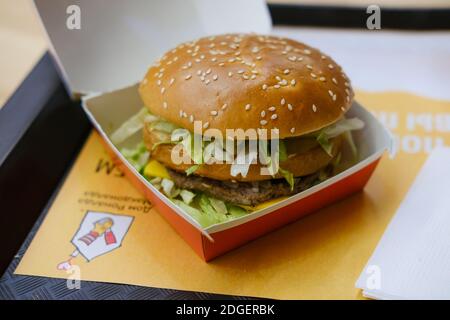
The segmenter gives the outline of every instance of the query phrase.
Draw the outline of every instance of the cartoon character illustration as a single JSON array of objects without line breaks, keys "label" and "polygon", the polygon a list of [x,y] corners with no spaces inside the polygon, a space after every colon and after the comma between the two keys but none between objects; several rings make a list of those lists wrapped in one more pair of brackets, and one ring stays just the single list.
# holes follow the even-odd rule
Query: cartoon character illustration
[{"label": "cartoon character illustration", "polygon": [[58,270],[68,270],[72,267],[74,259],[80,255],[84,257],[88,262],[99,256],[107,253],[121,246],[123,240],[133,221],[134,217],[130,216],[99,212],[88,211],[84,217],[77,231],[71,241],[75,249],[69,257],[70,258],[56,265]]}]

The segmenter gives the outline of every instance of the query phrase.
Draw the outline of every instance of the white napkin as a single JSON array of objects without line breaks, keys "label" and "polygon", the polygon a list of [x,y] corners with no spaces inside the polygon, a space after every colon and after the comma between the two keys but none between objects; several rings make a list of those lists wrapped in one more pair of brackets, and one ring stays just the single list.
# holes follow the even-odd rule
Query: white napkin
[{"label": "white napkin", "polygon": [[[362,289],[364,296],[377,299],[450,299],[450,148],[438,148],[433,151],[424,165],[411,188],[385,232],[381,240],[356,283],[356,287]],[[391,177],[394,179],[402,177]]]}]

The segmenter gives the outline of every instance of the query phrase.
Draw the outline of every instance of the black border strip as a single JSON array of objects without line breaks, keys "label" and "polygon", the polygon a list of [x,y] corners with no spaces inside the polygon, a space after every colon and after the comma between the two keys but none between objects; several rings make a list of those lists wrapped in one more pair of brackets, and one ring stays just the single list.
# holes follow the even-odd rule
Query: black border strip
[{"label": "black border strip", "polygon": [[[337,27],[344,28],[359,28],[366,29],[366,21],[369,15],[366,12],[366,7],[323,6],[282,4],[268,4],[274,26],[275,25],[302,26]],[[412,9],[402,8],[381,8],[381,29],[388,29],[415,30],[450,30],[450,8],[436,9],[416,8]]]},{"label": "black border strip", "polygon": [[0,273],[1,275],[16,253],[77,153],[89,132],[90,124],[79,103],[72,101],[68,95],[59,77],[50,54],[46,53],[37,64],[0,112],[0,253]]}]

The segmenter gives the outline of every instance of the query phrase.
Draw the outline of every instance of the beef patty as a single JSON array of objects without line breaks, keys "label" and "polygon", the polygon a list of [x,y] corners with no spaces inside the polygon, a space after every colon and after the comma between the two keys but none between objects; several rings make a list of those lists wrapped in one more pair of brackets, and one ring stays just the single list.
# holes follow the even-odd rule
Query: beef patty
[{"label": "beef patty", "polygon": [[319,173],[315,173],[304,177],[295,178],[295,183],[293,191],[287,182],[283,179],[277,179],[252,182],[243,182],[221,181],[193,175],[187,176],[183,173],[168,169],[170,175],[176,186],[180,188],[201,191],[210,196],[236,204],[249,205],[253,206],[272,199],[295,194],[307,189],[319,182]]}]

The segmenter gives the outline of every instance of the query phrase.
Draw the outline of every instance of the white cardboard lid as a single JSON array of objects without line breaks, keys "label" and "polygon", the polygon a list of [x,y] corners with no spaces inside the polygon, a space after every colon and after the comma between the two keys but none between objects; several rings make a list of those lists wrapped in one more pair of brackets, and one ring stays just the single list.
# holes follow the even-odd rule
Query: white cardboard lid
[{"label": "white cardboard lid", "polygon": [[[149,65],[162,54],[182,42],[209,35],[231,32],[247,32],[268,33],[272,27],[270,17],[265,0],[151,0],[95,0],[60,0],[56,1],[42,0],[33,0],[49,39],[49,44],[69,88],[73,94],[81,94],[107,92],[136,82],[142,79]],[[68,29],[66,22],[72,13],[67,13],[67,8],[75,3],[80,9],[80,29]]]}]

